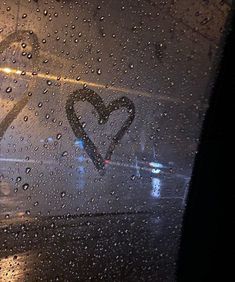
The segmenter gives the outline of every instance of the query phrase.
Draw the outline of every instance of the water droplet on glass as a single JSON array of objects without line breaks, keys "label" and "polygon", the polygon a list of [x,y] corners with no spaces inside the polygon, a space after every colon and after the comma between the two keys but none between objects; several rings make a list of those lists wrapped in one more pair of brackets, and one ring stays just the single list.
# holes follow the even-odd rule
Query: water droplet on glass
[{"label": "water droplet on glass", "polygon": [[131,180],[135,180],[135,175],[132,175],[131,178]]},{"label": "water droplet on glass", "polygon": [[31,169],[32,168],[28,167],[25,169],[25,171],[27,174],[30,173]]},{"label": "water droplet on glass", "polygon": [[17,183],[21,181],[22,179],[19,175],[16,179],[16,181]]},{"label": "water droplet on glass", "polygon": [[61,133],[58,133],[56,137],[57,140],[61,139],[62,135]]},{"label": "water droplet on glass", "polygon": [[29,188],[29,184],[27,183],[26,183],[22,185],[23,190],[25,190],[25,191]]},{"label": "water droplet on glass", "polygon": [[62,156],[67,156],[68,154],[67,150],[66,152],[65,150],[62,154]]},{"label": "water droplet on glass", "polygon": [[7,87],[6,89],[6,93],[8,93],[12,92],[12,87]]}]

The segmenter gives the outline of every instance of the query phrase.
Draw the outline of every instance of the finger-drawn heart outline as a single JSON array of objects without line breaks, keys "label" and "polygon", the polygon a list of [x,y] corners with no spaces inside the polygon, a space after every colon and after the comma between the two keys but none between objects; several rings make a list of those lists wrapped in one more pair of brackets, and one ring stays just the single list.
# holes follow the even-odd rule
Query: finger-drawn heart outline
[{"label": "finger-drawn heart outline", "polygon": [[[30,35],[29,38],[32,42],[31,44],[32,48],[32,53],[33,55],[32,60],[34,64],[35,65],[38,60],[39,56],[39,40],[36,34],[28,30],[19,30],[17,31],[12,33],[0,42],[0,54],[2,54],[11,44],[22,41],[24,39],[25,35]],[[19,114],[23,109],[31,97],[27,95],[21,99],[12,109],[5,117],[1,122],[0,125],[0,142],[8,128],[13,121]]]},{"label": "finger-drawn heart outline", "polygon": [[35,57],[38,58],[39,56],[39,40],[36,34],[31,31],[27,30],[19,30],[10,34],[0,42],[0,54],[4,52],[11,44],[22,41],[25,37],[25,35],[29,35],[28,40],[29,38],[32,42],[31,47],[32,45],[32,52],[34,55],[34,59]]},{"label": "finger-drawn heart outline", "polygon": [[[72,93],[69,97],[66,102],[66,112],[68,120],[73,131],[76,137],[82,139],[84,143],[84,148],[87,153],[95,166],[99,173],[103,175],[105,171],[105,160],[110,160],[112,155],[115,148],[131,125],[135,117],[135,108],[134,104],[131,100],[126,97],[122,97],[115,100],[111,102],[106,107],[101,97],[97,93],[90,89],[85,88],[76,91]],[[110,144],[106,153],[105,158],[102,157],[94,143],[91,140],[83,128],[81,123],[78,118],[74,108],[75,104],[80,101],[84,102],[86,101],[90,103],[95,108],[99,116],[98,121],[101,125],[108,121],[109,117],[112,112],[121,108],[126,108],[128,112],[129,116],[123,124],[121,128],[113,138]]]}]

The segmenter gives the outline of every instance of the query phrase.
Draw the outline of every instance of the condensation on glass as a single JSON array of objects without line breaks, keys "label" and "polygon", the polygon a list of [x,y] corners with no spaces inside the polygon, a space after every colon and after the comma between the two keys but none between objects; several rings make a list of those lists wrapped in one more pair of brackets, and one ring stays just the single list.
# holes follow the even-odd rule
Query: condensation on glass
[{"label": "condensation on glass", "polygon": [[215,68],[218,64],[225,23],[230,10],[229,3],[222,1],[133,1],[110,1],[6,0],[0,3],[0,236],[0,281],[174,281],[174,275],[180,236],[180,229],[187,191],[204,115],[207,108],[210,90],[213,83]]}]

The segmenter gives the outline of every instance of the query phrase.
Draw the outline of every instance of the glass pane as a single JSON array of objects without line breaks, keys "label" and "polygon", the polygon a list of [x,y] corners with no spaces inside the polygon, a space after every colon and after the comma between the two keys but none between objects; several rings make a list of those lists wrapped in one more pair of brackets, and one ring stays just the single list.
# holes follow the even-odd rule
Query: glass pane
[{"label": "glass pane", "polygon": [[229,2],[219,1],[113,1],[8,0],[0,2],[0,217],[0,281],[174,281],[175,268],[186,196],[203,120],[220,55],[225,23],[230,10]]}]

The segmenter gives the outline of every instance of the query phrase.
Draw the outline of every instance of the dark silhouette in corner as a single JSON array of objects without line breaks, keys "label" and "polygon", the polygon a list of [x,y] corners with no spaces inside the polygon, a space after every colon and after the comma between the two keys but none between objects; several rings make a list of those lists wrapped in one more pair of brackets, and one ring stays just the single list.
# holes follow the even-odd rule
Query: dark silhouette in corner
[{"label": "dark silhouette in corner", "polygon": [[233,206],[229,202],[231,199],[232,193],[230,189],[234,171],[229,172],[229,164],[228,159],[233,162],[232,155],[233,146],[229,146],[229,142],[233,140],[233,131],[234,127],[232,121],[231,97],[235,92],[235,74],[234,69],[235,63],[234,59],[235,45],[235,19],[233,11],[227,25],[228,34],[225,41],[224,51],[210,100],[210,106],[206,115],[201,136],[201,139],[196,158],[187,201],[187,205],[183,222],[181,243],[179,252],[177,272],[177,281],[197,282],[222,281],[233,281],[233,278],[226,278],[232,268],[228,266],[232,261],[231,255],[232,251],[232,246],[229,242],[229,238],[232,230],[232,221],[228,221],[231,214],[228,208]]}]

